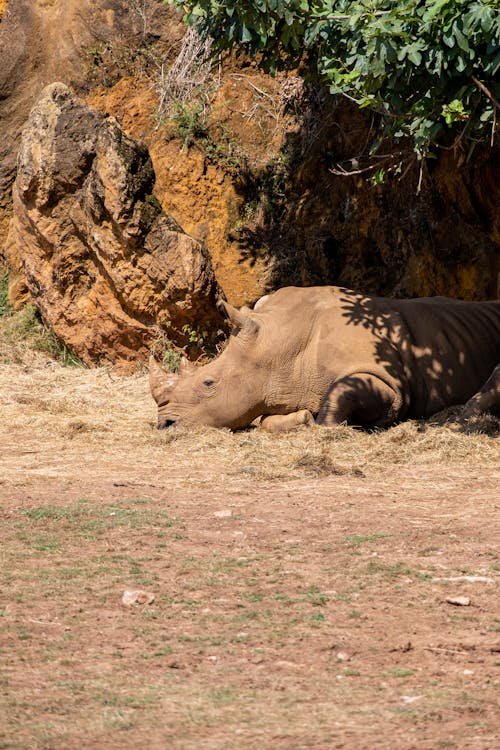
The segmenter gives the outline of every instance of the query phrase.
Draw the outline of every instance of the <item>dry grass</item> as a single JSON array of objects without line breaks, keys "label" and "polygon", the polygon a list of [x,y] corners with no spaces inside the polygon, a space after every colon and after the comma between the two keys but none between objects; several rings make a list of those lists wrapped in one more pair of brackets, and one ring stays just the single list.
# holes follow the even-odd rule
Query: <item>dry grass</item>
[{"label": "dry grass", "polygon": [[173,64],[167,67],[163,64],[160,69],[159,75],[156,83],[156,90],[159,102],[158,108],[159,114],[169,119],[180,105],[187,105],[195,100],[206,105],[208,97],[220,83],[219,76],[213,72],[214,67],[211,55],[211,39],[202,41],[193,29],[188,29],[185,35],[178,55]]}]

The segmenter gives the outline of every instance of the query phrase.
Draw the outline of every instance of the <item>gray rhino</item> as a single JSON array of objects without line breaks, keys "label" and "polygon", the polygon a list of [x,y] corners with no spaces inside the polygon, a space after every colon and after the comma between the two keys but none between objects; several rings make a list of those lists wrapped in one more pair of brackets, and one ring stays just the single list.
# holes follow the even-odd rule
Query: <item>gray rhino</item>
[{"label": "gray rhino", "polygon": [[467,417],[486,409],[500,409],[500,301],[470,302],[439,298],[398,300],[370,297],[337,286],[307,288],[285,287],[258,300],[253,309],[236,309],[223,300],[218,303],[219,310],[235,327],[222,354],[204,366],[196,367],[184,361],[178,374],[167,372],[152,358],[150,362],[150,387],[158,406],[158,426],[162,428],[178,425],[203,425],[242,429],[261,416],[261,426],[272,432],[315,423],[330,427],[344,422],[382,428],[404,419],[427,417],[451,405],[464,404]]}]

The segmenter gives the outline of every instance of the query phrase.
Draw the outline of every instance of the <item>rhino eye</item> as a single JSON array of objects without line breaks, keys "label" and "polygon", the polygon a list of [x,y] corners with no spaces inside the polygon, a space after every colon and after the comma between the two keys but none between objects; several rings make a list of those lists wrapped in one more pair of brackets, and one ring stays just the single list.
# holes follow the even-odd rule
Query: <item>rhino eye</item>
[{"label": "rhino eye", "polygon": [[210,387],[214,385],[214,381],[211,379],[206,379],[203,381],[203,385],[207,387]]}]

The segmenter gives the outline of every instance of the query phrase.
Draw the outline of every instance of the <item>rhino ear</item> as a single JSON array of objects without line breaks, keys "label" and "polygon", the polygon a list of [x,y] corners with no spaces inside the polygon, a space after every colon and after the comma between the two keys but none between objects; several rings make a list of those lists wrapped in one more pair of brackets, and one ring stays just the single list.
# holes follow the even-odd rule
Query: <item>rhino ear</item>
[{"label": "rhino ear", "polygon": [[151,355],[149,359],[149,384],[152,395],[157,404],[159,404],[166,401],[169,393],[177,383],[178,375],[168,372],[157,362],[155,358]]},{"label": "rhino ear", "polygon": [[236,327],[249,332],[257,332],[259,328],[259,323],[249,315],[250,312],[248,308],[244,307],[239,310],[224,300],[220,299],[217,303],[217,308],[223,317],[227,319]]},{"label": "rhino ear", "polygon": [[196,368],[187,358],[183,356],[180,361],[179,366],[179,374],[184,375],[191,374]]}]

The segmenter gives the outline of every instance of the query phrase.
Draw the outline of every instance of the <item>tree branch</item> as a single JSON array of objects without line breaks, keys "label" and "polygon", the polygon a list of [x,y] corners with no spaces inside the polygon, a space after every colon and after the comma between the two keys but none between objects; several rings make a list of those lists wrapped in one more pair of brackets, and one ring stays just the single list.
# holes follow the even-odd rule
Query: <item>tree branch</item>
[{"label": "tree branch", "polygon": [[472,75],[471,77],[476,86],[486,95],[488,99],[492,102],[496,109],[500,109],[500,104],[495,98],[491,92],[476,76]]},{"label": "tree branch", "polygon": [[[309,18],[317,20],[349,20],[353,15],[341,14],[328,14],[330,15],[318,16],[313,16]],[[371,14],[374,17],[379,17],[391,13],[391,11],[378,11]],[[362,16],[367,16],[370,14],[367,12]]]}]

